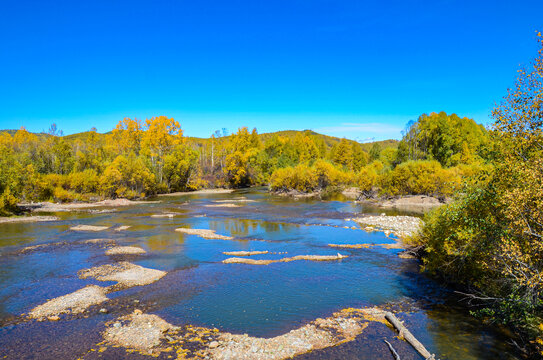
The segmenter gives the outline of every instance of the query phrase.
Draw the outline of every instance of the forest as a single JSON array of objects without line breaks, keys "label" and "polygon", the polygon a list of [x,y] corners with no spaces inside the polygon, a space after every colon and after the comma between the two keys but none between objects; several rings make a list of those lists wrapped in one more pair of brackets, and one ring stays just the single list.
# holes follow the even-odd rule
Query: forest
[{"label": "forest", "polygon": [[110,133],[100,134],[94,129],[84,133],[65,136],[53,124],[47,133],[33,134],[22,128],[16,131],[4,131],[0,133],[1,168],[0,173],[0,211],[4,214],[17,212],[17,202],[44,201],[64,202],[75,201],[91,201],[103,198],[139,198],[157,194],[220,187],[235,188],[267,184],[272,191],[281,192],[296,191],[300,192],[335,191],[354,186],[368,192],[374,191],[384,195],[424,194],[450,197],[465,178],[488,168],[490,153],[487,130],[470,119],[442,112],[421,115],[417,121],[409,125],[401,142],[389,141],[361,144],[355,141],[324,136],[310,131],[292,131],[261,135],[244,127],[232,134],[217,131],[208,139],[184,137],[179,121],[163,116],[142,120],[122,119]]}]

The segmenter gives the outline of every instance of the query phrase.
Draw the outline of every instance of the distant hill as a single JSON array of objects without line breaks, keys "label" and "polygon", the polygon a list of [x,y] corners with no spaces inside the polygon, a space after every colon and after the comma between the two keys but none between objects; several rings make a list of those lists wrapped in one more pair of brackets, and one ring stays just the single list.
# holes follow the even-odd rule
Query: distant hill
[{"label": "distant hill", "polygon": [[[303,133],[307,135],[322,139],[326,145],[328,149],[340,142],[342,138],[322,134],[309,130],[305,130],[301,131],[297,130],[283,130],[281,131],[259,134],[261,141],[264,142],[276,136],[282,136],[293,140],[297,134]],[[376,143],[380,145],[382,149],[391,147],[396,148],[399,142],[398,140],[391,139],[365,143],[360,143],[361,146],[365,151],[369,152],[372,146]],[[210,141],[210,138],[186,137],[188,141],[198,146],[204,145]],[[355,142],[354,140],[346,139],[350,142]]]},{"label": "distant hill", "polygon": [[[328,148],[329,149],[341,141],[341,138],[318,133],[310,130],[305,130],[301,131],[295,130],[283,130],[281,131],[259,134],[261,141],[265,142],[275,136],[280,136],[293,139],[299,134],[302,133],[314,137],[322,139]],[[376,141],[374,142],[360,143],[361,147],[366,151],[369,152],[372,146],[377,143],[381,146],[381,149],[398,146],[398,140],[390,139],[388,140]],[[74,141],[78,140],[85,141],[89,135],[90,131],[78,133],[63,136],[63,138],[69,141]],[[198,147],[206,145],[210,140],[210,138],[204,138],[185,136],[188,142]],[[52,135],[44,133],[35,133],[41,140]],[[0,130],[0,132],[6,132],[13,136],[18,130],[7,129],[5,130]],[[111,131],[103,134],[99,134],[99,136],[104,136],[111,133]],[[350,142],[355,142],[354,140],[346,139]]]}]

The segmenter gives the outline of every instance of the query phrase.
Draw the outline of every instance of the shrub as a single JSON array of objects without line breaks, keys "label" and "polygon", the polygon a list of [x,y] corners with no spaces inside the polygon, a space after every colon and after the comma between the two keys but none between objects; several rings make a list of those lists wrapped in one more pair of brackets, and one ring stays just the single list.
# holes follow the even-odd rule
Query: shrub
[{"label": "shrub", "polygon": [[270,186],[273,191],[287,191],[293,189],[303,192],[310,192],[316,190],[318,187],[318,179],[313,169],[304,164],[300,164],[295,167],[289,167],[277,170],[271,175]]},{"label": "shrub", "polygon": [[382,175],[380,179],[382,193],[392,195],[422,194],[427,195],[442,195],[449,196],[453,194],[454,190],[460,186],[461,181],[461,177],[453,171],[447,169],[443,169],[438,161],[409,161],[399,165],[393,170]]},{"label": "shrub", "polygon": [[81,193],[93,193],[97,192],[99,184],[99,177],[94,169],[87,169],[83,171],[71,173],[69,177],[70,181],[70,188],[75,191]]}]

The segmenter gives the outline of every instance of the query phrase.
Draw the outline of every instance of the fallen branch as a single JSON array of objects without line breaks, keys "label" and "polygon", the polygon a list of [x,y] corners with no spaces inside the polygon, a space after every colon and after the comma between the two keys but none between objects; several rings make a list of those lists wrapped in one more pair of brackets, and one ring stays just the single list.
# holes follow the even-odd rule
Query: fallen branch
[{"label": "fallen branch", "polygon": [[424,346],[424,345],[417,340],[410,332],[395,316],[395,315],[390,312],[386,312],[385,317],[398,331],[400,335],[421,355],[428,360],[435,360],[435,355],[431,354]]},{"label": "fallen branch", "polygon": [[393,355],[395,360],[401,360],[400,356],[398,354],[390,343],[386,340],[384,340],[384,341],[388,346],[390,350]]}]

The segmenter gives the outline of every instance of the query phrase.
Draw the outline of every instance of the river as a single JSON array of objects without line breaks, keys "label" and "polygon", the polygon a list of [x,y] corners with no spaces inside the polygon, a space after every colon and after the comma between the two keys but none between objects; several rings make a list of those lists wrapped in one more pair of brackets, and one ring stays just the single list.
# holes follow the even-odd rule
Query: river
[{"label": "river", "polygon": [[[271,259],[299,255],[336,255],[338,251],[327,244],[394,243],[392,239],[379,232],[364,232],[356,223],[344,220],[362,214],[398,213],[369,207],[346,199],[322,200],[284,198],[268,194],[264,189],[246,189],[227,194],[202,194],[160,197],[153,202],[118,208],[106,213],[71,212],[54,214],[62,219],[54,222],[15,224],[0,224],[0,359],[73,359],[88,356],[89,350],[101,342],[105,323],[138,307],[175,325],[190,324],[259,337],[271,337],[285,333],[319,317],[329,316],[334,312],[348,307],[389,306],[421,342],[441,359],[517,359],[503,332],[470,316],[458,303],[458,297],[420,272],[419,261],[397,257],[401,250],[376,247],[365,249],[340,249],[340,253],[349,257],[336,261],[297,261],[260,266],[244,264],[224,264],[225,251],[262,250],[272,254],[251,257]],[[95,238],[113,239],[118,245],[130,245],[142,247],[148,254],[128,258],[131,262],[149,268],[166,271],[167,275],[151,285],[139,286],[109,294],[110,302],[104,305],[108,312],[91,311],[80,316],[62,316],[59,321],[29,321],[20,316],[48,300],[77,290],[89,284],[105,285],[100,281],[78,278],[77,271],[116,261],[104,254],[104,247],[88,245],[83,241]],[[383,339],[391,340],[403,359],[420,359],[419,355],[383,324],[360,334],[354,341],[302,355],[299,359],[393,359]],[[212,240],[173,231],[180,227],[215,230],[219,234],[233,236],[235,240]],[[116,232],[110,229],[95,233],[70,231],[73,225],[130,226],[128,230]],[[115,358],[138,359],[143,355],[117,351]],[[58,244],[24,252],[20,249],[37,244]],[[151,214],[176,213],[172,218],[153,218]],[[235,203],[237,207],[217,207],[226,203]]]}]

